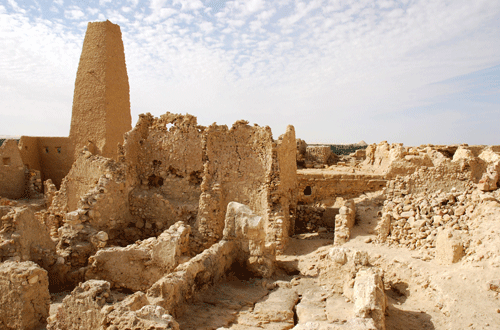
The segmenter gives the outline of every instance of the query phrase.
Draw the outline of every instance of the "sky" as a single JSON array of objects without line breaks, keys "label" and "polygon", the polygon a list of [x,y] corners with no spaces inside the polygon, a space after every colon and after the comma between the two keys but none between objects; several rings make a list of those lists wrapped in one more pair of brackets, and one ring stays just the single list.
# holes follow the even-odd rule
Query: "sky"
[{"label": "sky", "polygon": [[295,128],[296,136],[310,143],[402,142],[406,145],[437,144],[500,144],[500,0],[311,0],[245,0],[183,0],[117,1],[105,0],[73,1],[67,0],[41,1],[0,0],[0,135],[68,136],[69,132],[74,84],[87,22],[109,20],[121,27],[130,87],[132,122],[133,127],[139,114],[149,112],[156,116],[169,112],[196,115],[200,125],[221,124],[230,126],[239,119],[271,127],[276,140],[291,123]]}]

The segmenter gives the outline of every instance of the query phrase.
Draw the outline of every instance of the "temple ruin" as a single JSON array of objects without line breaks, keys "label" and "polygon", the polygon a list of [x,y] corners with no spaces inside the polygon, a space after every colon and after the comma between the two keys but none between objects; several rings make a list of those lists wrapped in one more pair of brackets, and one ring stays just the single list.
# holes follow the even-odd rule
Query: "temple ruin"
[{"label": "temple ruin", "polygon": [[[229,127],[222,125],[201,126],[193,115],[167,112],[159,117],[143,113],[132,129],[131,124],[129,87],[120,27],[108,21],[88,24],[75,83],[70,137],[21,137],[19,141],[5,140],[0,149],[0,329],[235,329],[494,329],[500,324],[500,235],[499,146],[435,145],[408,147],[398,143],[338,146],[310,145],[296,136],[294,127],[289,125],[283,135],[274,138],[270,128],[240,120]],[[352,150],[348,155],[333,150]]]}]

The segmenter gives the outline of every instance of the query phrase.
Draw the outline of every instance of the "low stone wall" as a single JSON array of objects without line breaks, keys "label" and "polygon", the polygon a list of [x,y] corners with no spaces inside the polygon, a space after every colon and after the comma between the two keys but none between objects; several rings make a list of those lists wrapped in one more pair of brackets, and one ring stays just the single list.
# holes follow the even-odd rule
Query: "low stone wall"
[{"label": "low stone wall", "polygon": [[364,193],[383,189],[386,185],[386,181],[382,175],[341,174],[333,173],[323,173],[306,170],[298,170],[298,204],[310,204],[318,202],[334,204],[336,197],[351,198],[356,197]]},{"label": "low stone wall", "polygon": [[178,266],[175,271],[165,276],[155,283],[147,292],[147,297],[150,303],[162,307],[170,314],[177,318],[182,313],[183,305],[191,299],[195,293],[204,287],[219,282],[225,275],[235,260],[237,255],[235,252],[237,244],[236,241],[230,241],[222,240],[184,264]]},{"label": "low stone wall", "polygon": [[179,263],[182,255],[186,255],[189,248],[189,234],[191,230],[189,226],[185,226],[183,222],[178,222],[159,236],[158,238],[150,238],[141,242],[139,241],[126,247],[112,247],[99,250],[95,255],[89,258],[89,267],[86,273],[86,279],[96,279],[105,280],[111,283],[112,287],[125,288],[135,291],[145,291],[155,282],[167,273],[171,272]]}]

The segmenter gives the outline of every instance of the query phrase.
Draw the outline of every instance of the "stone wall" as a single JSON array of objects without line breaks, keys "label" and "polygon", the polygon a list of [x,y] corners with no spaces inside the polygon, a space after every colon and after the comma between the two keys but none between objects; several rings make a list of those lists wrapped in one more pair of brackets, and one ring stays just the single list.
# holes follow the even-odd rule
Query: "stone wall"
[{"label": "stone wall", "polygon": [[386,181],[382,175],[353,174],[345,173],[340,174],[334,173],[315,172],[314,170],[298,170],[297,175],[298,180],[297,199],[299,204],[309,204],[318,203],[333,204],[337,197],[350,198],[356,197],[366,192],[381,190],[385,187]]},{"label": "stone wall", "polygon": [[277,141],[273,141],[270,127],[249,126],[246,121],[237,121],[230,130],[225,126],[212,125],[206,129],[203,142],[203,152],[204,166],[203,181],[201,185],[202,193],[200,197],[198,218],[196,224],[206,247],[221,239],[224,226],[224,219],[228,203],[234,201],[247,205],[257,214],[263,216],[269,243],[288,238],[291,207],[295,207],[293,203],[294,198],[296,163],[296,146],[294,129],[290,125],[286,133]]},{"label": "stone wall", "polygon": [[74,148],[69,138],[65,137],[35,137],[21,136],[19,143],[19,148],[23,162],[28,168],[40,171],[43,181],[50,179],[59,188],[63,179],[68,173],[74,161],[73,152],[74,154]]},{"label": "stone wall", "polygon": [[0,196],[13,199],[20,198],[23,196],[26,187],[25,180],[25,168],[19,152],[17,141],[13,140],[6,140],[0,147]]},{"label": "stone wall", "polygon": [[197,125],[196,117],[189,115],[180,115],[167,112],[159,118],[155,118],[149,114],[141,115],[136,127],[125,135],[124,155],[133,177],[134,188],[130,196],[131,212],[145,221],[154,221],[160,228],[166,228],[179,220],[193,224],[198,210],[198,203],[201,192],[200,186],[203,169],[202,154],[202,136],[204,128]]}]

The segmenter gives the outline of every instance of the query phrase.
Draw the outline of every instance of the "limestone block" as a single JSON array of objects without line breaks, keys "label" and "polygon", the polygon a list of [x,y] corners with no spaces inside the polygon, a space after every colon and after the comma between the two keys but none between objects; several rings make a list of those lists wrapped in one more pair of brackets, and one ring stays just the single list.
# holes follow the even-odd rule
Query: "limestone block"
[{"label": "limestone block", "polygon": [[367,269],[365,270],[361,270],[357,273],[354,286],[354,312],[356,317],[367,318],[372,318],[378,330],[385,330],[385,311],[387,303],[387,299],[384,290],[384,286],[381,277],[371,269]]},{"label": "limestone block", "polygon": [[448,229],[441,232],[437,235],[436,242],[436,261],[441,264],[450,264],[458,262],[462,258],[464,254],[463,245],[460,238],[458,234],[454,234],[452,230]]},{"label": "limestone block", "polygon": [[7,261],[0,264],[0,329],[10,330],[19,329],[28,330],[35,329],[46,323],[46,319],[49,315],[50,303],[49,285],[47,271],[46,271],[33,262],[29,261],[19,263],[17,262]]},{"label": "limestone block", "polygon": [[293,325],[294,319],[293,321],[294,314],[293,309],[299,300],[299,296],[293,289],[285,288],[280,288],[270,293],[263,301],[256,303],[254,310],[254,314],[257,319],[261,321],[274,322],[279,322],[288,323]]},{"label": "limestone block", "polygon": [[376,225],[375,231],[378,235],[378,237],[381,241],[385,241],[388,236],[389,236],[391,227],[391,215],[388,213],[383,213],[381,218],[378,222],[377,227]]},{"label": "limestone block", "polygon": [[255,214],[248,206],[235,202],[230,202],[227,207],[223,237],[227,240],[234,240],[242,251],[246,260],[248,270],[262,277],[270,277],[274,271],[274,257],[268,253],[265,245],[266,233],[264,225],[264,221],[262,217]]}]

